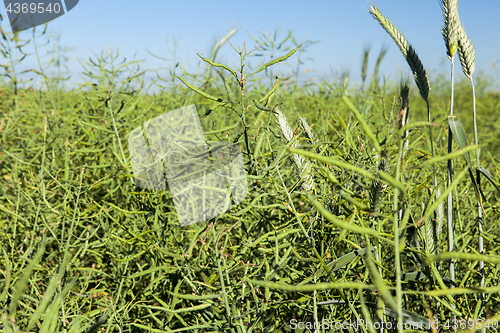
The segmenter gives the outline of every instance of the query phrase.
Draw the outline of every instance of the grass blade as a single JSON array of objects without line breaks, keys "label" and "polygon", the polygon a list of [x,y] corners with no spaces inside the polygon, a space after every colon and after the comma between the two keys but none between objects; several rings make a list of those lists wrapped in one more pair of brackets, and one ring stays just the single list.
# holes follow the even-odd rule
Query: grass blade
[{"label": "grass blade", "polygon": [[[452,131],[453,136],[456,140],[460,148],[463,149],[467,147],[468,145],[468,141],[463,127],[458,117],[456,116],[451,116],[449,117],[448,118],[448,122],[450,127]],[[470,159],[470,155],[468,152],[464,154],[464,157],[468,164],[470,168],[472,168],[471,157]]]},{"label": "grass blade", "polygon": [[41,244],[35,256],[30,261],[27,267],[23,270],[23,274],[16,286],[16,290],[11,300],[9,307],[9,313],[12,318],[15,314],[18,303],[22,296],[25,290],[28,285],[30,276],[33,271],[44,253],[46,244],[46,240],[42,240]]},{"label": "grass blade", "polygon": [[498,191],[500,191],[500,184],[499,184],[495,181],[493,177],[489,171],[483,167],[479,166],[476,166],[476,169],[480,171],[490,182],[496,189]]}]

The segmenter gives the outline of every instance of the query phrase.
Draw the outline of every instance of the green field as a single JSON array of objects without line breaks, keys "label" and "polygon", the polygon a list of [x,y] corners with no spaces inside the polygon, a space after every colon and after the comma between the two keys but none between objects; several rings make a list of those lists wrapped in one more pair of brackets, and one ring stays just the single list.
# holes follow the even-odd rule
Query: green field
[{"label": "green field", "polygon": [[[480,164],[476,159],[471,83],[462,73],[460,58],[455,57],[454,117],[449,117],[451,84],[448,74],[431,78],[428,96],[432,122],[428,121],[427,103],[410,75],[401,81],[386,81],[377,64],[367,64],[369,50],[365,50],[362,84],[351,84],[348,76],[297,83],[307,42],[295,51],[290,39],[285,52],[276,51],[276,58],[233,69],[213,62],[194,74],[172,65],[174,76],[155,81],[161,92],[148,92],[145,82],[149,72],[142,70],[139,62],[125,62],[115,50],[84,59],[86,79],[75,89],[67,89],[63,78],[49,65],[36,69],[36,77],[44,82],[41,87],[21,80],[22,55],[14,51],[22,42],[12,35],[3,36],[5,78],[0,89],[0,329],[5,332],[290,332],[292,323],[340,323],[359,320],[405,324],[407,332],[428,332],[429,319],[437,320],[442,333],[471,328],[472,320],[492,326],[485,331],[492,331],[500,317],[500,185],[500,123],[500,92],[493,78],[482,72],[474,77]],[[241,147],[247,175],[248,195],[241,204],[207,221],[181,228],[170,192],[143,189],[135,185],[127,143],[128,133],[150,119],[190,104],[196,104],[207,141],[237,143]],[[248,49],[235,46],[234,58],[246,65]],[[272,62],[290,63],[295,70],[281,73]],[[454,128],[451,154],[447,149],[450,124]],[[343,331],[375,332],[369,325]],[[452,184],[448,184],[448,159],[452,162]],[[452,199],[452,219],[448,219],[449,192]],[[217,44],[209,61],[217,61]],[[454,248],[450,253],[450,231]],[[409,329],[412,323],[423,328]]]}]

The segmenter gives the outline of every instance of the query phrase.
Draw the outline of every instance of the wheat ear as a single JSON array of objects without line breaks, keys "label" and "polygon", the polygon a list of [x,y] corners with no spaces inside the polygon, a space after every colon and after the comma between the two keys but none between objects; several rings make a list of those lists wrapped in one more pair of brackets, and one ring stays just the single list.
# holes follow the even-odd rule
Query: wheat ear
[{"label": "wheat ear", "polygon": [[[303,187],[306,191],[311,192],[315,187],[315,183],[312,177],[312,173],[309,167],[310,163],[301,155],[297,154],[293,154],[293,160],[296,168],[298,169],[301,179],[304,179]],[[291,141],[294,137],[294,133],[288,122],[284,113],[277,108],[275,108],[274,113],[282,134],[287,143]],[[297,147],[297,141],[292,143],[292,147]]]},{"label": "wheat ear", "polygon": [[472,42],[470,38],[468,38],[462,25],[460,25],[458,35],[458,48],[459,56],[463,72],[470,80],[475,69],[475,51]]},{"label": "wheat ear", "polygon": [[430,88],[427,74],[416,52],[401,32],[386,18],[381,14],[377,7],[372,5],[370,11],[372,15],[380,24],[383,28],[393,39],[399,48],[405,58],[413,73],[416,84],[419,89],[420,94],[424,100],[427,100]]},{"label": "wheat ear", "polygon": [[425,252],[427,257],[431,255],[434,251],[435,244],[434,243],[434,234],[432,226],[432,221],[425,221],[423,235],[425,248]]},{"label": "wheat ear", "polygon": [[[386,18],[381,14],[377,7],[372,5],[370,11],[371,15],[378,21],[383,28],[393,39],[400,49],[408,64],[411,69],[417,86],[421,96],[425,101],[427,105],[428,115],[428,121],[432,122],[428,97],[430,91],[428,77],[424,67],[415,51],[400,31]],[[434,147],[432,135],[432,129],[430,125],[429,128],[430,143],[432,155],[434,157]],[[437,182],[436,175],[434,172],[434,187],[437,188]],[[434,170],[435,166],[433,166]]]},{"label": "wheat ear", "polygon": [[[409,86],[407,80],[402,79],[400,85],[399,108],[399,112],[397,118],[397,122],[400,129],[408,123],[409,119]],[[406,130],[403,135],[403,144],[402,159],[403,171],[404,167],[409,144],[408,137],[409,132]],[[404,213],[404,207],[399,210],[399,220],[401,221],[403,217]],[[402,172],[401,179],[404,183],[404,175]]]},{"label": "wheat ear", "polygon": [[361,70],[362,81],[363,86],[364,84],[366,79],[367,73],[368,61],[369,57],[370,47],[366,46],[365,47],[363,53],[362,72]]},{"label": "wheat ear", "polygon": [[443,13],[443,18],[444,24],[442,29],[442,33],[445,44],[447,50],[447,54],[450,60],[455,56],[458,46],[458,35],[460,27],[458,12],[458,0],[441,0],[441,6]]},{"label": "wheat ear", "polygon": [[314,144],[318,140],[316,135],[312,130],[311,126],[309,126],[305,118],[301,116],[299,116],[300,124],[302,129],[306,132],[310,142]]}]

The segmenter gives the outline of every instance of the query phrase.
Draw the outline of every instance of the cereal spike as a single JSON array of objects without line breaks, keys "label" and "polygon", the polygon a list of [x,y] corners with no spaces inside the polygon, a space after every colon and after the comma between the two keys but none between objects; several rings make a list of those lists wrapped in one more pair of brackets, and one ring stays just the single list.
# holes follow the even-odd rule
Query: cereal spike
[{"label": "cereal spike", "polygon": [[447,54],[450,60],[455,56],[458,46],[458,36],[460,24],[458,14],[458,0],[442,0],[441,3],[443,14],[444,26],[443,24],[442,32],[445,44],[447,50]]},{"label": "cereal spike", "polygon": [[458,39],[458,48],[459,56],[463,71],[466,76],[470,79],[475,69],[475,50],[473,46],[472,42],[470,38],[468,38],[462,25],[461,24],[459,28]]},{"label": "cereal spike", "polygon": [[416,84],[423,99],[427,101],[430,89],[427,74],[416,52],[403,35],[390,21],[381,14],[377,7],[372,5],[370,11],[372,15],[380,24],[384,29],[393,39],[400,49],[400,50],[405,58],[413,73]]}]

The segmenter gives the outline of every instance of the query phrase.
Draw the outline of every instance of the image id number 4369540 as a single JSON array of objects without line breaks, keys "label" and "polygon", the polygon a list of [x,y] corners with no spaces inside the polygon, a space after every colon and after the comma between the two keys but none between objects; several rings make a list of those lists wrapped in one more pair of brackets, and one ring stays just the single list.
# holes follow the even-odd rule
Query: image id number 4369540
[{"label": "image id number 4369540", "polygon": [[52,2],[47,3],[43,3],[9,3],[6,8],[7,13],[13,13],[17,14],[21,13],[25,14],[32,13],[53,13],[57,14],[61,12],[61,6],[58,2],[50,3]]},{"label": "image id number 4369540", "polygon": [[494,319],[489,319],[479,318],[477,319],[449,319],[445,321],[442,325],[444,328],[457,330],[458,329],[483,329],[481,328],[491,329],[495,330],[498,329],[498,320]]}]

